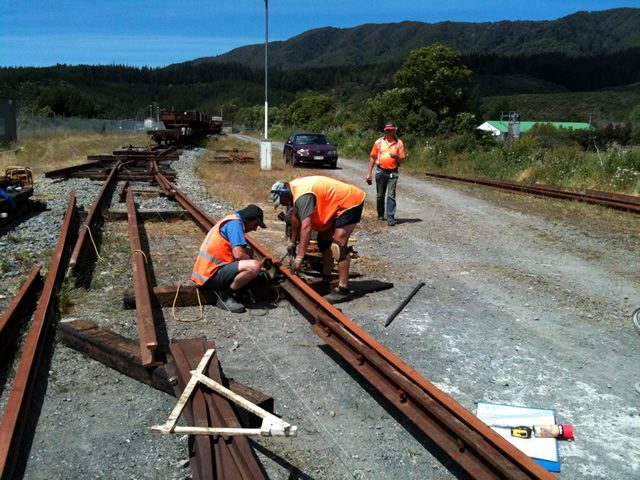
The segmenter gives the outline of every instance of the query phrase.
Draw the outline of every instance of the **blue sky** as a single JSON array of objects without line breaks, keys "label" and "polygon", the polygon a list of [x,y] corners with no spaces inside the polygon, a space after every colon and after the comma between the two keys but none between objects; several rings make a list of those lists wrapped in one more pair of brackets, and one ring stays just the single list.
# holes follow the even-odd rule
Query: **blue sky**
[{"label": "blue sky", "polygon": [[[179,0],[0,0],[0,66],[45,66],[57,64],[118,64],[156,67],[224,53],[236,47],[265,42],[265,0],[197,0],[188,2]],[[640,0],[613,1],[603,0],[515,0],[508,1],[476,0],[430,1],[426,0],[269,0],[269,41],[284,40],[311,29],[329,26],[344,28],[370,23],[382,23],[412,20],[433,23],[443,21],[490,22],[505,20],[552,20],[579,11],[589,11],[623,7],[640,8]]]}]

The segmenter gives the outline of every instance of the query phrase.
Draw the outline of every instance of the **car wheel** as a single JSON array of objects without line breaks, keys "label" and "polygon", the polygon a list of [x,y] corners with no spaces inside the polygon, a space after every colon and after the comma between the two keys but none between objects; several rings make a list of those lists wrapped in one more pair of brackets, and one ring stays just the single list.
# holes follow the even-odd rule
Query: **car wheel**
[{"label": "car wheel", "polygon": [[293,167],[298,167],[300,162],[297,160],[295,154],[293,154],[291,158],[291,163]]},{"label": "car wheel", "polygon": [[286,165],[288,162],[287,156],[285,152],[283,152],[283,161]]},{"label": "car wheel", "polygon": [[330,167],[332,169],[336,169],[337,167],[337,160],[331,162]]}]

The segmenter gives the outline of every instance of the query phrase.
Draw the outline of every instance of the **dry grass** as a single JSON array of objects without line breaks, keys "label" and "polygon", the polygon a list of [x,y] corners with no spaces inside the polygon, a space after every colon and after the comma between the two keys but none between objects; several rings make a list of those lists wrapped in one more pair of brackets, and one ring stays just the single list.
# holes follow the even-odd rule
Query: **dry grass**
[{"label": "dry grass", "polygon": [[35,176],[46,171],[86,162],[86,156],[101,153],[109,153],[113,150],[124,145],[147,145],[150,141],[145,133],[135,133],[130,132],[112,134],[58,133],[47,136],[34,136],[27,134],[21,136],[16,150],[0,152],[0,172],[4,172],[6,167],[12,165],[28,166],[32,168]]},{"label": "dry grass", "polygon": [[198,173],[212,196],[224,199],[232,204],[234,208],[241,208],[250,203],[254,203],[265,209],[271,206],[269,192],[274,182],[278,180],[288,180],[295,178],[297,171],[282,162],[280,151],[274,150],[272,160],[272,171],[261,171],[259,146],[252,143],[241,142],[223,137],[210,140],[207,146],[207,150],[219,150],[236,148],[253,156],[255,160],[250,163],[221,163],[213,160],[214,155],[204,155],[200,160],[198,167]]},{"label": "dry grass", "polygon": [[[211,195],[216,198],[223,199],[231,204],[235,210],[252,203],[261,207],[265,213],[266,230],[261,229],[251,235],[264,247],[278,257],[283,255],[286,242],[284,223],[276,218],[278,213],[282,209],[274,210],[270,197],[270,189],[274,182],[278,180],[288,181],[300,176],[317,175],[327,175],[327,171],[323,169],[307,168],[294,168],[284,163],[281,151],[274,149],[272,153],[272,170],[264,171],[260,169],[260,156],[259,145],[222,137],[210,141],[206,147],[211,151],[236,148],[250,153],[256,160],[251,163],[221,163],[212,160],[216,157],[214,153],[203,155],[199,161],[198,173]],[[368,210],[365,209],[365,218]]]},{"label": "dry grass", "polygon": [[[211,139],[206,146],[211,152],[201,158],[198,168],[198,173],[212,196],[223,199],[232,204],[234,208],[241,208],[250,203],[254,203],[265,210],[265,220],[268,224],[275,216],[268,191],[276,180],[291,180],[297,177],[312,175],[330,175],[326,169],[306,168],[294,168],[284,163],[281,151],[274,149],[272,153],[272,171],[264,171],[260,170],[260,158],[259,145],[254,143],[240,142],[235,139],[222,137]],[[255,157],[255,162],[246,164],[236,163],[222,163],[214,161],[215,155],[213,151],[234,148],[248,152]],[[375,207],[370,209],[370,204],[365,210],[361,224],[367,228],[375,228],[377,221]],[[275,235],[279,242],[282,234],[278,231]],[[263,236],[269,233],[261,232]]]},{"label": "dry grass", "polygon": [[[258,205],[264,210],[267,230],[260,229],[252,235],[259,243],[277,256],[282,256],[285,243],[284,223],[276,219],[277,214],[270,200],[269,190],[275,181],[293,179],[298,172],[283,162],[281,153],[275,149],[272,153],[272,171],[264,171],[260,169],[260,146],[254,143],[242,142],[235,139],[222,137],[211,139],[205,147],[210,151],[200,158],[197,170],[199,175],[209,192],[213,197],[227,201],[236,209],[242,208],[251,203]],[[214,161],[216,150],[233,149],[239,149],[255,158],[253,163],[222,163]]]}]

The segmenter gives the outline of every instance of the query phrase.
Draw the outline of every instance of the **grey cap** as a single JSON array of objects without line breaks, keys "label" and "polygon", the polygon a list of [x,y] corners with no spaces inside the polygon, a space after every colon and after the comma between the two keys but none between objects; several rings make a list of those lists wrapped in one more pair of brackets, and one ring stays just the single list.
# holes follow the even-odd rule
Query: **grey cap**
[{"label": "grey cap", "polygon": [[281,202],[280,201],[282,195],[291,194],[291,191],[286,188],[286,183],[283,181],[277,181],[272,185],[271,190],[271,200],[275,207],[279,206]]}]

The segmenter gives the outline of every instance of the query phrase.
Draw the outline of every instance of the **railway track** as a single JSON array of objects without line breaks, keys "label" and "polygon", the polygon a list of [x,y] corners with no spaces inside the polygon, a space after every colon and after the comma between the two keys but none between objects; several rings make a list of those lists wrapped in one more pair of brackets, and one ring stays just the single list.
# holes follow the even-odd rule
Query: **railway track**
[{"label": "railway track", "polygon": [[482,185],[524,194],[590,203],[613,209],[622,210],[640,214],[640,197],[631,195],[626,195],[607,192],[590,190],[580,191],[544,185],[530,185],[514,182],[501,181],[479,178],[467,178],[434,173],[425,173],[428,177]]},{"label": "railway track", "polygon": [[[269,258],[273,266],[269,273],[283,277],[281,285],[290,300],[308,317],[314,319],[310,328],[374,388],[467,473],[475,478],[548,479],[555,477],[501,437],[453,399],[436,387],[340,311],[326,301],[256,241],[250,238],[250,244],[259,259]],[[43,316],[36,339],[33,347],[25,348],[14,385],[18,385],[18,393],[12,393],[0,427],[0,449],[4,455],[0,470],[2,478],[11,478],[14,466],[9,459],[16,457],[22,443],[20,422],[25,420],[30,404],[26,387],[38,373],[41,351],[38,342],[44,342],[54,321],[49,317],[56,303],[51,301],[65,276],[66,264],[76,280],[86,279],[90,274],[100,243],[90,232],[98,232],[117,181],[128,181],[120,194],[126,201],[139,340],[138,362],[151,373],[170,364],[180,383],[174,388],[177,396],[188,380],[188,373],[197,359],[193,350],[189,353],[163,345],[154,334],[158,327],[152,306],[155,293],[149,279],[147,252],[141,242],[132,184],[137,180],[128,173],[121,175],[125,158],[97,160],[106,180],[80,228],[73,227],[73,218],[77,217],[73,194],[62,235],[46,280],[36,311]],[[219,441],[198,438],[192,449],[192,473],[195,478],[256,478],[261,468],[257,465],[249,466],[256,460],[244,440],[235,440],[238,450],[219,449]],[[172,182],[158,158],[142,160],[137,158],[138,166],[154,179],[163,194],[179,203],[203,232],[208,231],[216,222]],[[213,401],[203,398],[192,408],[190,421],[196,426],[213,418],[223,421],[227,417]],[[12,305],[12,312],[23,311],[37,287],[39,272],[37,267]],[[68,244],[76,235],[75,246],[71,254]],[[15,320],[3,321],[2,324],[14,324]],[[95,162],[85,168],[96,169]]]}]

